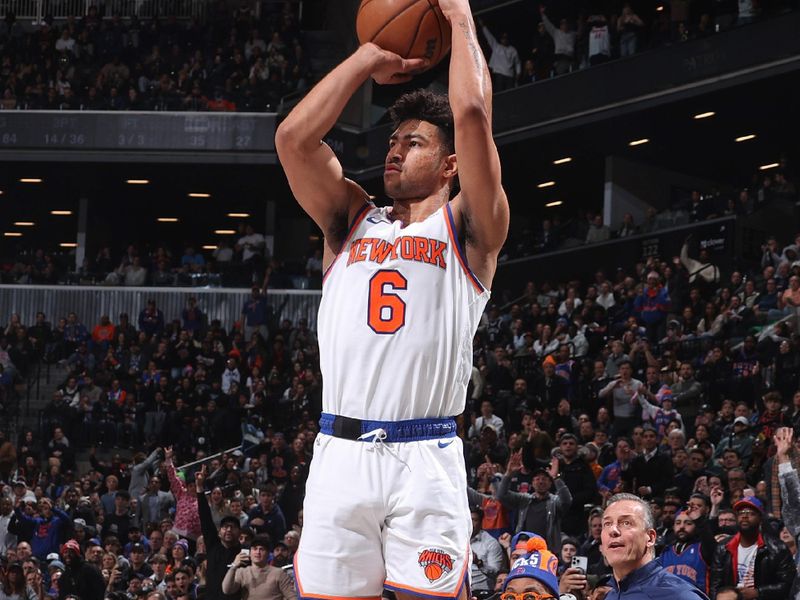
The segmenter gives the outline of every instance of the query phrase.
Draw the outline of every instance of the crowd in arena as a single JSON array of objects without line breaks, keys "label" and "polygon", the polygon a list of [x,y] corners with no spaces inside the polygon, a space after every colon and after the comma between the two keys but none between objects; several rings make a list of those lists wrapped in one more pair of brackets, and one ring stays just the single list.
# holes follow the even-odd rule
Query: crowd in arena
[{"label": "crowd in arena", "polygon": [[489,15],[486,22],[479,21],[487,48],[491,51],[489,62],[495,91],[501,91],[608,62],[613,59],[633,56],[641,51],[695,39],[703,39],[718,33],[796,8],[796,3],[780,0],[768,2],[749,0],[682,0],[669,2],[601,1],[596,2],[576,3],[540,2],[539,7],[540,18],[532,35],[520,35],[512,39],[508,23],[494,24]]},{"label": "crowd in arena", "polygon": [[[781,431],[800,430],[800,349],[797,332],[800,303],[800,235],[794,240],[765,239],[762,261],[751,270],[721,274],[708,255],[700,256],[701,270],[690,272],[678,257],[652,258],[610,275],[599,270],[591,282],[529,282],[515,301],[488,307],[474,340],[474,364],[466,409],[459,421],[473,509],[472,595],[483,599],[501,588],[511,558],[525,552],[530,539],[543,538],[559,559],[558,586],[577,597],[602,598],[610,572],[599,550],[602,506],[614,494],[627,491],[646,499],[655,515],[661,563],[717,598],[789,598],[794,589],[800,495],[787,492],[797,477],[798,446],[775,439]],[[39,425],[0,447],[0,549],[4,576],[0,598],[152,599],[238,598],[229,566],[246,560],[239,549],[249,547],[253,559],[276,568],[267,598],[293,598],[291,560],[302,532],[304,486],[318,428],[321,382],[316,335],[305,321],[275,320],[267,297],[256,287],[237,324],[208,321],[193,297],[181,315],[164,315],[153,301],[116,318],[68,314],[51,326],[43,312],[29,325],[11,315],[0,339],[3,390],[40,360],[62,367],[63,381],[39,416]],[[740,572],[730,567],[741,547],[750,561]],[[575,555],[588,558],[584,569],[571,565]]]},{"label": "crowd in arena", "polygon": [[311,64],[304,51],[302,35],[298,25],[297,4],[288,2],[284,5],[265,3],[259,20],[246,2],[232,11],[225,1],[211,4],[205,19],[180,20],[173,16],[140,20],[135,15],[125,19],[116,14],[106,19],[96,4],[89,6],[87,14],[57,22],[50,18],[32,30],[25,28],[10,11],[0,23],[0,84],[2,109],[107,110],[274,111],[283,95],[305,90],[311,82]]}]

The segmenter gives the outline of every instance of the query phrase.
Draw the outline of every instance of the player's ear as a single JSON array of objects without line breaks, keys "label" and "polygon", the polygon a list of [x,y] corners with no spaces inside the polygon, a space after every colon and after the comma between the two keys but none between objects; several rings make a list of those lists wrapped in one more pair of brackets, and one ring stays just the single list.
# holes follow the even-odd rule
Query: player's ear
[{"label": "player's ear", "polygon": [[458,173],[458,169],[456,153],[445,156],[444,173],[445,178],[451,179],[456,177]]}]

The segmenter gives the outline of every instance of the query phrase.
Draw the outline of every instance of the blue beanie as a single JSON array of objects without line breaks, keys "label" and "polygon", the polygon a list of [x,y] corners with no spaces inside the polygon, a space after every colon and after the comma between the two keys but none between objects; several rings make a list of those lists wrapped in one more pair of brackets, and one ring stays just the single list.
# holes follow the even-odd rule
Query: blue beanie
[{"label": "blue beanie", "polygon": [[519,578],[533,578],[544,584],[556,598],[559,594],[559,589],[557,575],[558,558],[548,550],[544,539],[537,535],[528,540],[527,548],[528,554],[516,560],[512,566],[509,573],[504,582],[504,591],[506,590],[510,581]]}]

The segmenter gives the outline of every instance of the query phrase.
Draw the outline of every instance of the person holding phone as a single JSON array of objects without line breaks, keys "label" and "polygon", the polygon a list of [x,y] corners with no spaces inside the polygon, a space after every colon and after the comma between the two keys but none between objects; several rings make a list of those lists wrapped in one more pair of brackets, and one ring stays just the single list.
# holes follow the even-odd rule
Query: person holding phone
[{"label": "person holding phone", "polygon": [[269,535],[260,534],[255,536],[252,541],[249,549],[244,549],[236,555],[227,572],[222,582],[222,592],[230,595],[241,593],[242,600],[296,600],[296,593],[292,580],[283,569],[269,565]]}]

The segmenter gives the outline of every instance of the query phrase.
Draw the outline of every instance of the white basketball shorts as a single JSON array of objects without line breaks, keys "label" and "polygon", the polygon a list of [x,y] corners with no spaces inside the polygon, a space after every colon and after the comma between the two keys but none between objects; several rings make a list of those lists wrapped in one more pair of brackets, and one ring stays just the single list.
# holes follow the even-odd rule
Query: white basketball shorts
[{"label": "white basketball shorts", "polygon": [[469,575],[471,559],[469,544],[472,527],[467,497],[462,441],[457,436],[408,442],[353,441],[320,433],[317,437],[304,500],[304,525],[295,563],[295,573],[299,598],[380,598],[384,588],[432,599],[456,598]]}]

